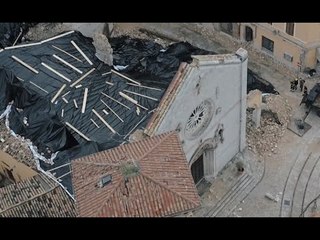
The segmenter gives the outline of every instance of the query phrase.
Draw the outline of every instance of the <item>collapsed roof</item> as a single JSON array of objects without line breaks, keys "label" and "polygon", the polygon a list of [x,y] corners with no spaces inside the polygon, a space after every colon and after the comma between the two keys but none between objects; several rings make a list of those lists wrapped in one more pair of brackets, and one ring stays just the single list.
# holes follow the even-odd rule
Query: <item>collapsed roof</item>
[{"label": "collapsed roof", "polygon": [[[114,67],[110,67],[99,60],[95,55],[95,49],[90,38],[84,37],[81,33],[73,31],[36,43],[18,45],[0,50],[0,113],[6,109],[5,114],[14,133],[22,136],[33,141],[31,148],[39,160],[38,168],[49,172],[56,177],[69,192],[73,194],[71,179],[70,161],[81,156],[115,147],[127,141],[131,133],[137,129],[145,126],[154,109],[158,106],[160,100],[182,61],[191,62],[191,54],[209,54],[211,53],[194,47],[187,43],[179,43],[171,45],[166,49],[162,49],[160,45],[147,40],[134,40],[127,37],[111,39],[110,43],[113,48]],[[123,69],[122,74],[114,69]]]}]

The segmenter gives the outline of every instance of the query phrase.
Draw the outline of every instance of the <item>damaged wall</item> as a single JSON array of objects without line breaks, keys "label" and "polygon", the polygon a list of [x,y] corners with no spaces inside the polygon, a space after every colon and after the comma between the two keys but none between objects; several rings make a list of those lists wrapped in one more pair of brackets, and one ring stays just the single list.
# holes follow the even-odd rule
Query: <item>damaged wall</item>
[{"label": "damaged wall", "polygon": [[[177,129],[182,142],[183,148],[190,165],[202,154],[206,151],[204,162],[204,170],[207,177],[215,176],[238,152],[243,150],[245,146],[245,132],[246,98],[247,60],[247,53],[244,49],[239,49],[236,54],[197,56],[193,56],[194,59],[192,64],[188,65],[178,78],[174,79],[172,84],[182,78],[171,104],[167,103],[169,106],[166,112],[162,116],[159,124],[154,127],[153,134],[158,134]],[[206,150],[204,144],[209,144],[213,148],[210,154]],[[165,95],[162,102],[167,101]]]},{"label": "damaged wall", "polygon": [[37,172],[33,170],[24,164],[19,162],[12,157],[8,154],[2,151],[0,151],[0,173],[16,183],[24,180],[30,177],[37,175]]}]

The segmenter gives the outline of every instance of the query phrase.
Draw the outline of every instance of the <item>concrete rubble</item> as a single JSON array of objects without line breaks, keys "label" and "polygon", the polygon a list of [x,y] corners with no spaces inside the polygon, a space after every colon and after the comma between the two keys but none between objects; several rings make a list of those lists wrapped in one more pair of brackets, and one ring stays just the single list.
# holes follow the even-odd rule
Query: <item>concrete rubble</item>
[{"label": "concrete rubble", "polygon": [[270,95],[265,97],[265,104],[262,105],[261,126],[257,128],[253,127],[255,126],[252,120],[252,110],[247,108],[247,142],[249,150],[262,156],[266,154],[269,156],[271,156],[279,151],[277,144],[283,135],[289,121],[291,112],[291,108],[287,102],[282,96],[270,94]]}]

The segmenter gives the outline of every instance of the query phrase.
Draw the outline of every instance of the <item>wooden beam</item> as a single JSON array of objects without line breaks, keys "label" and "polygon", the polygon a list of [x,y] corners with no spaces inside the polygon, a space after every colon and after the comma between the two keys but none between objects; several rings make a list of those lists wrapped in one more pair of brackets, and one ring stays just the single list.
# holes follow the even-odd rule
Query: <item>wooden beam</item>
[{"label": "wooden beam", "polygon": [[102,76],[103,76],[111,74],[111,71],[105,73],[103,73]]},{"label": "wooden beam", "polygon": [[83,86],[81,84],[74,87],[77,89],[81,87]]},{"label": "wooden beam", "polygon": [[93,124],[98,128],[100,128],[100,126],[92,119],[90,119]]},{"label": "wooden beam", "polygon": [[85,111],[87,99],[88,93],[88,88],[85,88],[83,101],[82,108],[81,112],[84,113]]},{"label": "wooden beam", "polygon": [[102,92],[100,93],[112,100],[126,108],[130,110],[130,107],[129,107],[115,99],[110,96],[109,96],[106,94]]},{"label": "wooden beam", "polygon": [[62,49],[54,45],[51,45],[52,47],[60,51],[61,52],[62,52],[69,56],[82,63],[83,61],[69,53]]},{"label": "wooden beam", "polygon": [[43,43],[48,42],[62,37],[68,35],[72,33],[74,33],[74,31],[70,31],[56,36],[54,37],[48,38],[50,39],[42,40],[41,43]]},{"label": "wooden beam", "polygon": [[61,116],[62,118],[64,115],[64,109],[62,109]]},{"label": "wooden beam", "polygon": [[143,109],[148,110],[147,108],[139,104],[138,101],[125,94],[121,92],[119,92],[120,96],[121,96],[134,104],[142,108]]},{"label": "wooden beam", "polygon": [[80,53],[90,65],[94,65],[93,64],[90,60],[78,46],[73,40],[71,42],[72,44]]},{"label": "wooden beam", "polygon": [[122,77],[135,84],[140,85],[141,85],[139,82],[135,81],[132,79],[118,72],[111,69],[111,72],[116,74]]},{"label": "wooden beam", "polygon": [[105,109],[101,110],[107,115],[109,115],[109,114]]},{"label": "wooden beam", "polygon": [[62,100],[66,103],[68,103],[68,100],[63,97],[62,96]]},{"label": "wooden beam", "polygon": [[23,31],[22,32],[22,27],[18,36],[14,42],[12,46],[16,46],[15,45],[20,37]]},{"label": "wooden beam", "polygon": [[91,140],[77,129],[68,122],[65,122],[66,125],[70,128],[77,133],[86,140],[88,141],[92,141]]},{"label": "wooden beam", "polygon": [[61,62],[74,70],[81,74],[83,73],[83,72],[69,63],[64,60],[58,56],[54,54],[53,53],[53,57],[54,57]]},{"label": "wooden beam", "polygon": [[5,47],[6,50],[11,49],[21,48],[26,47],[38,45],[42,44],[40,43],[42,42],[38,42],[36,43],[24,44],[13,46]]},{"label": "wooden beam", "polygon": [[120,91],[119,93],[120,95],[121,96],[127,100],[133,103],[133,104],[137,104],[138,103],[137,100],[136,100],[125,94]]},{"label": "wooden beam", "polygon": [[106,81],[106,85],[107,84],[111,86],[115,85],[114,84],[110,82]]},{"label": "wooden beam", "polygon": [[51,67],[46,64],[42,62],[41,65],[42,65],[52,72],[59,76],[65,80],[69,82],[71,82],[71,80],[63,75],[63,74],[60,73]]},{"label": "wooden beam", "polygon": [[74,87],[76,85],[90,74],[96,69],[94,68],[92,68],[92,69],[87,72],[87,73],[80,77],[80,78],[70,85],[72,87]]},{"label": "wooden beam", "polygon": [[55,101],[59,96],[66,86],[66,84],[63,84],[61,88],[60,88],[56,94],[52,99],[51,102],[54,103]]},{"label": "wooden beam", "polygon": [[113,114],[122,122],[124,122],[122,118],[110,107],[101,99],[100,100]]},{"label": "wooden beam", "polygon": [[[39,89],[48,94],[49,92],[44,89],[33,82],[31,81],[29,81],[30,83]],[[17,78],[19,79],[18,76]],[[24,81],[24,80],[23,79],[23,81]]]},{"label": "wooden beam", "polygon": [[78,108],[78,107],[77,103],[75,99],[73,99],[74,104],[76,108],[77,110]]},{"label": "wooden beam", "polygon": [[62,95],[62,97],[64,97],[70,93],[70,91],[68,91],[68,92]]},{"label": "wooden beam", "polygon": [[104,124],[108,127],[111,132],[115,134],[116,132],[103,118],[100,114],[99,116],[99,112],[98,114],[93,108],[92,111]]},{"label": "wooden beam", "polygon": [[33,72],[37,74],[39,73],[39,72],[28,64],[23,61],[17,57],[13,55],[11,57],[16,61]]},{"label": "wooden beam", "polygon": [[134,95],[140,96],[154,101],[158,101],[158,99],[145,95],[134,92],[127,90],[122,90],[125,92],[130,93]]},{"label": "wooden beam", "polygon": [[163,91],[160,89],[151,87],[140,85],[133,84],[131,83],[127,83],[127,85],[136,86],[137,87],[149,89],[159,91]]}]

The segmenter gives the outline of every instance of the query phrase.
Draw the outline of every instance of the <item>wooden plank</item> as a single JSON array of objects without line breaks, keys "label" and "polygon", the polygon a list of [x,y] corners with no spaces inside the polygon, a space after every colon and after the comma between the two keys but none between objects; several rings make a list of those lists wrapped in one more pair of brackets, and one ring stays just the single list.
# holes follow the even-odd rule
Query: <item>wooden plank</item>
[{"label": "wooden plank", "polygon": [[71,68],[81,74],[83,73],[82,71],[75,67],[71,64],[67,62],[58,56],[54,54],[53,53],[53,57],[54,57],[61,62],[67,66]]},{"label": "wooden plank", "polygon": [[149,90],[163,91],[160,89],[151,87],[140,85],[133,84],[131,83],[127,83],[127,85],[134,86],[142,88],[151,89]]},{"label": "wooden plank", "polygon": [[137,104],[138,103],[137,100],[136,100],[125,94],[120,91],[119,93],[120,95],[121,96],[127,100],[133,103],[133,104]]},{"label": "wooden plank", "polygon": [[109,115],[109,114],[105,109],[101,110],[107,115]]},{"label": "wooden plank", "polygon": [[73,99],[74,104],[76,108],[77,110],[78,108],[78,107],[77,103],[75,99]]},{"label": "wooden plank", "polygon": [[40,43],[42,42],[38,42],[36,43],[24,44],[13,46],[5,47],[6,50],[10,49],[14,49],[19,48],[28,47],[38,45],[42,44]]},{"label": "wooden plank", "polygon": [[100,93],[112,100],[124,107],[130,110],[130,108],[124,104],[115,99],[110,96],[109,96],[106,94],[102,92]]},{"label": "wooden plank", "polygon": [[12,46],[16,46],[15,45],[20,37],[22,33],[22,27],[18,36],[15,40]]},{"label": "wooden plank", "polygon": [[68,122],[65,122],[66,125],[70,128],[77,133],[86,140],[88,141],[92,141],[91,140],[77,129]]},{"label": "wooden plank", "polygon": [[140,85],[141,85],[139,82],[135,81],[132,79],[118,72],[111,69],[111,72],[116,74],[122,77],[135,84]]},{"label": "wooden plank", "polygon": [[64,115],[64,109],[62,109],[61,116],[62,118]]},{"label": "wooden plank", "polygon": [[71,80],[63,75],[63,74],[60,73],[51,67],[46,64],[42,62],[41,65],[42,65],[52,72],[59,76],[65,80],[69,82],[71,82]]},{"label": "wooden plank", "polygon": [[88,93],[88,88],[85,88],[83,101],[82,108],[81,112],[84,113],[85,111],[87,99]]},{"label": "wooden plank", "polygon": [[106,81],[106,85],[107,84],[111,86],[115,85],[114,84],[110,82]]},{"label": "wooden plank", "polygon": [[68,92],[62,95],[62,97],[64,97],[70,93],[70,91],[68,91]]},{"label": "wooden plank", "polygon": [[147,108],[139,104],[138,101],[125,94],[121,92],[119,92],[120,96],[124,97],[126,99],[136,105],[142,108],[143,109],[148,110]]},{"label": "wooden plank", "polygon": [[[29,81],[30,83],[39,89],[48,94],[49,92],[44,89],[33,82],[31,81]],[[17,78],[20,80],[18,77]]]},{"label": "wooden plank", "polygon": [[74,31],[71,31],[64,33],[50,38],[45,40],[42,40],[41,43],[49,42],[50,41],[63,37],[72,33],[74,33]]},{"label": "wooden plank", "polygon": [[93,124],[98,128],[100,128],[100,126],[92,119],[90,119]]},{"label": "wooden plank", "polygon": [[3,51],[5,50],[0,48],[0,53]]},{"label": "wooden plank", "polygon": [[101,99],[100,100],[113,114],[122,122],[124,122],[124,120],[110,107]]},{"label": "wooden plank", "polygon": [[77,89],[81,87],[83,86],[81,84],[74,87]]},{"label": "wooden plank", "polygon": [[59,96],[66,86],[66,84],[63,84],[61,88],[60,88],[56,94],[52,99],[51,102],[54,103],[55,101]]},{"label": "wooden plank", "polygon": [[52,47],[58,50],[63,53],[64,53],[69,56],[82,63],[83,63],[83,61],[69,53],[62,49],[54,45],[51,45]]},{"label": "wooden plank", "polygon": [[23,83],[25,80],[21,78],[16,76],[18,80],[22,81]]},{"label": "wooden plank", "polygon": [[63,97],[62,96],[62,100],[66,103],[68,103],[68,100]]},{"label": "wooden plank", "polygon": [[103,73],[102,76],[103,76],[111,74],[111,71],[105,73]]},{"label": "wooden plank", "polygon": [[125,92],[130,93],[134,95],[140,96],[154,101],[158,101],[158,99],[145,95],[138,93],[127,90],[122,90]]},{"label": "wooden plank", "polygon": [[116,132],[103,118],[101,115],[100,116],[98,112],[96,112],[93,108],[92,111],[104,124],[108,127],[111,132],[115,134]]},{"label": "wooden plank", "polygon": [[13,55],[11,57],[16,61],[33,72],[37,74],[39,73],[39,72],[28,64],[23,61],[17,57]]},{"label": "wooden plank", "polygon": [[72,44],[80,53],[90,65],[94,65],[93,64],[90,60],[79,47],[73,40],[71,42]]},{"label": "wooden plank", "polygon": [[80,78],[70,85],[72,87],[74,87],[76,85],[90,74],[96,69],[94,68],[92,68],[92,69],[87,72],[87,73],[80,77]]}]

